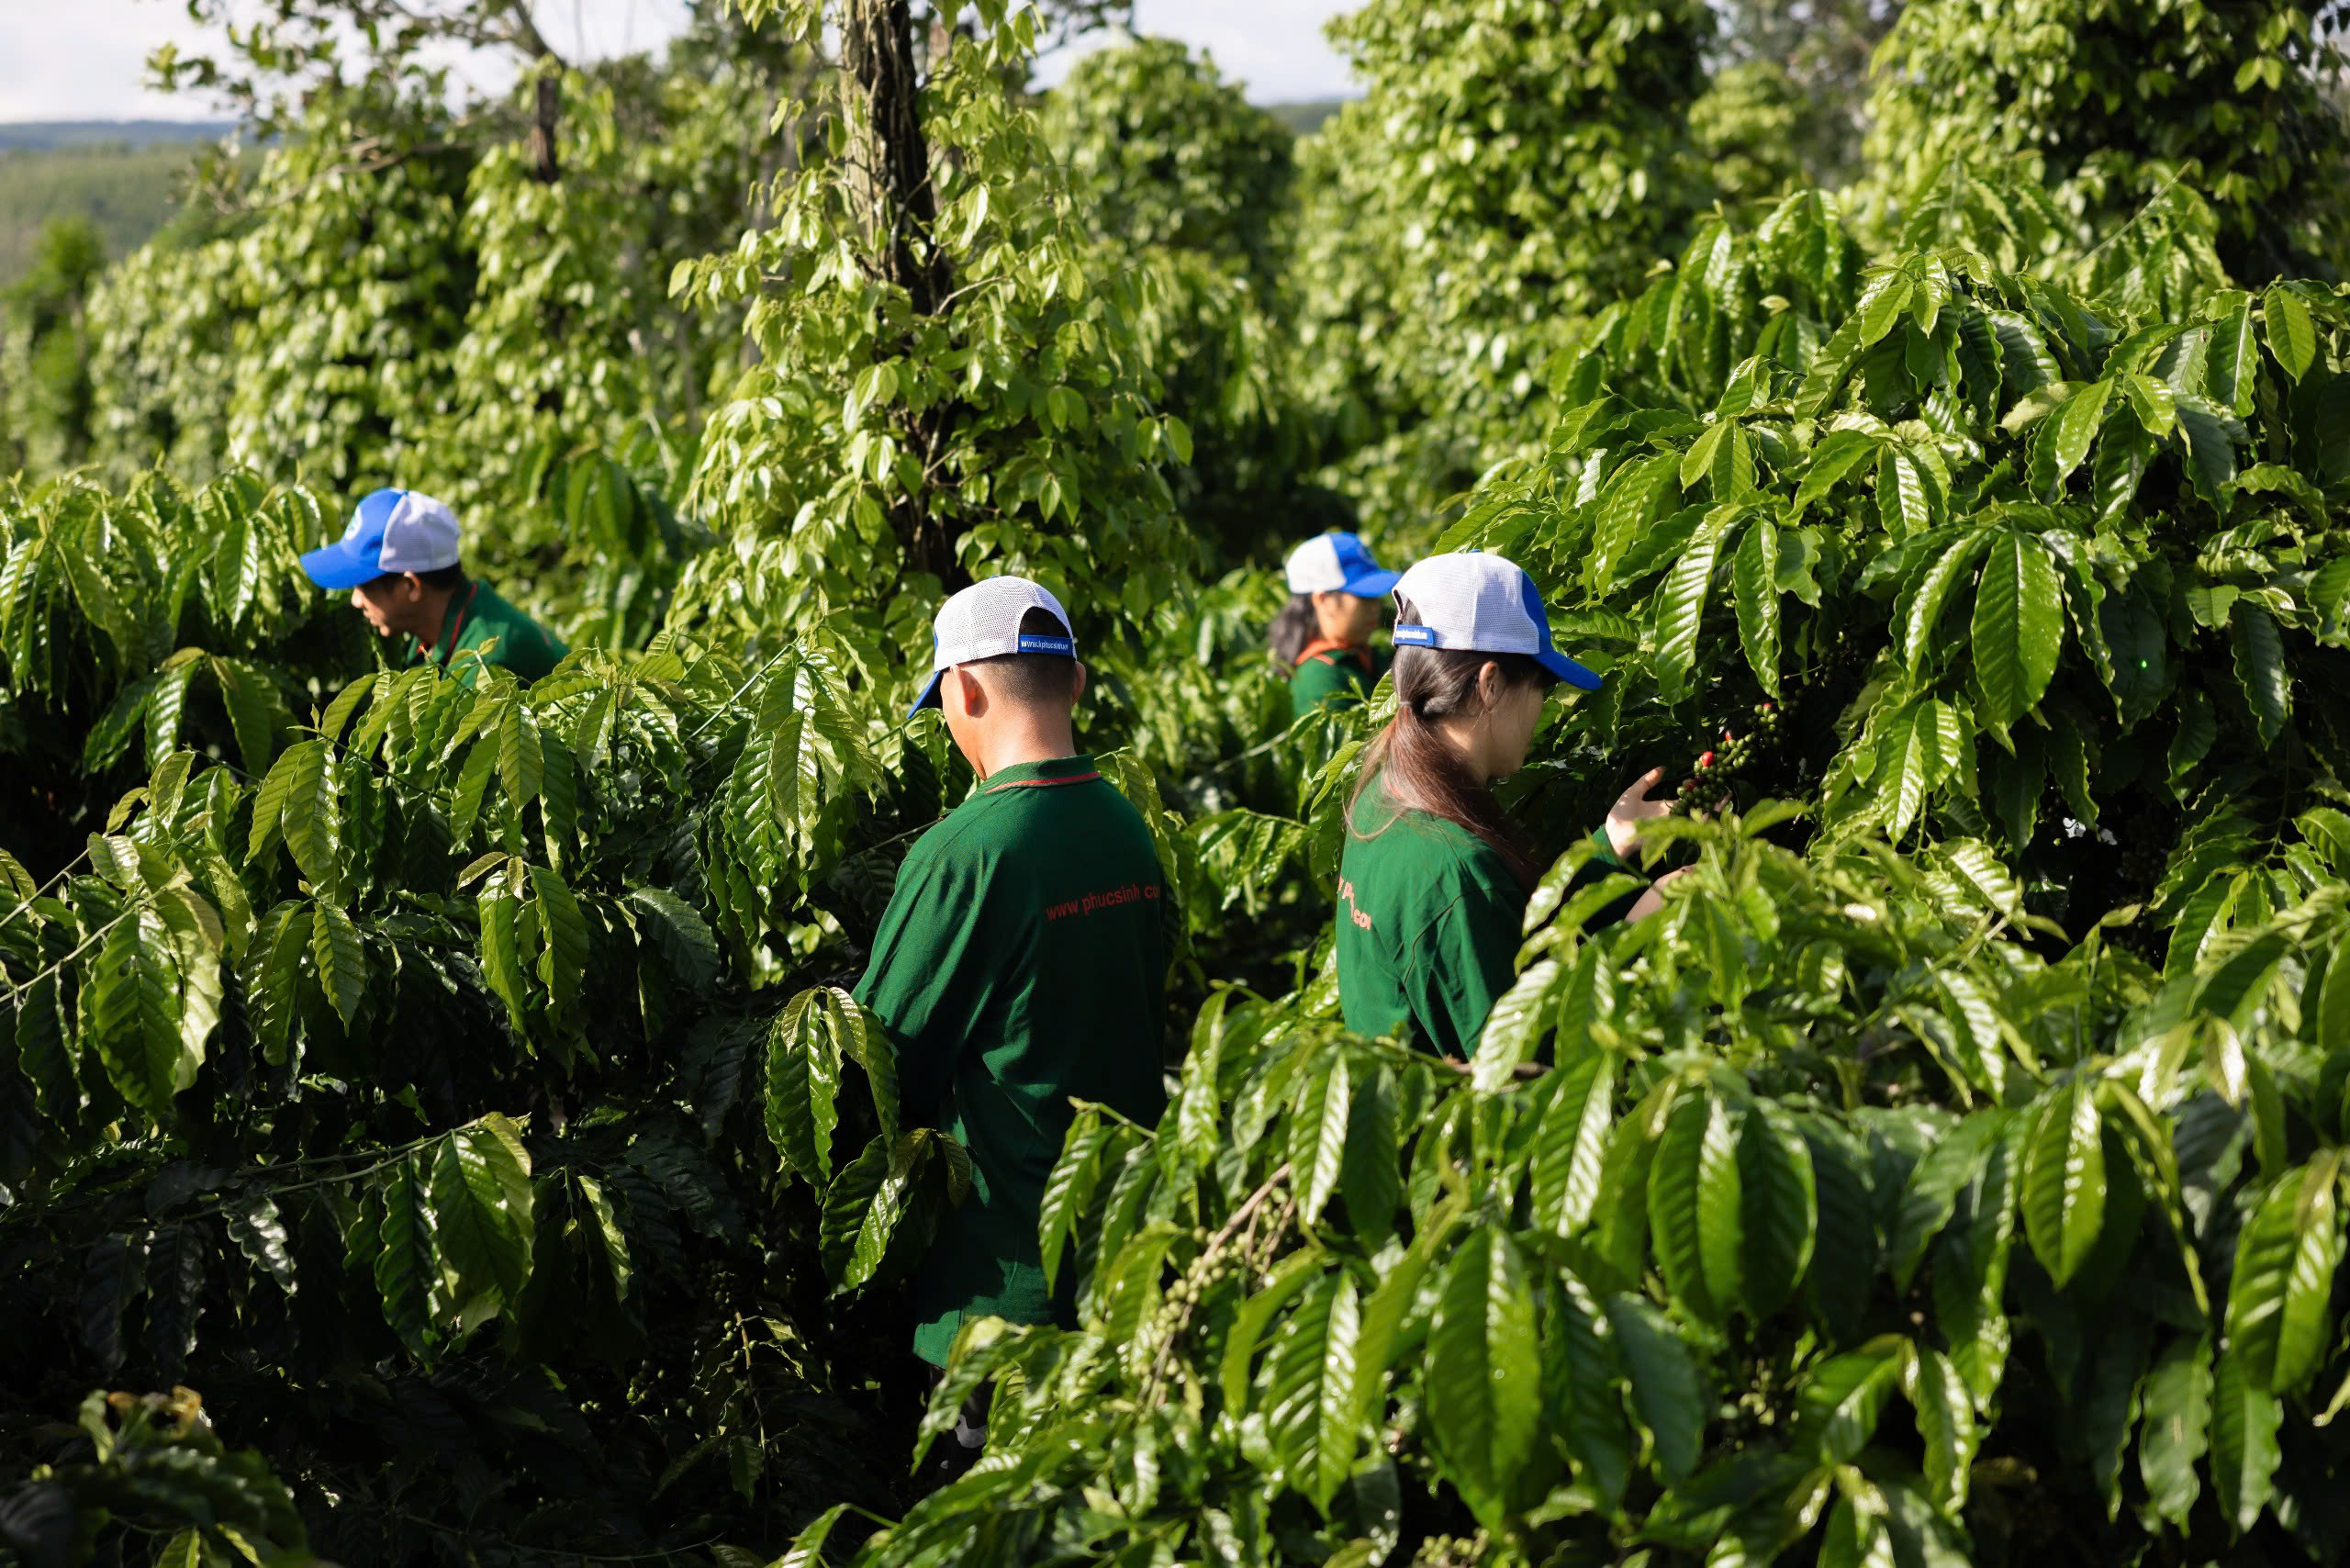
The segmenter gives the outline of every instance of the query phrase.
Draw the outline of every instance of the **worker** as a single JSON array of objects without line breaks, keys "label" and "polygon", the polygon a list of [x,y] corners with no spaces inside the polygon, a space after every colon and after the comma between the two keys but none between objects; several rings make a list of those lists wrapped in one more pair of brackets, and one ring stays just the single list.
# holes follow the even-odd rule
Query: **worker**
[{"label": "worker", "polygon": [[460,529],[448,506],[416,491],[382,487],[360,500],[341,540],[302,554],[300,564],[313,582],[329,590],[345,590],[379,636],[406,642],[398,662],[408,668],[430,663],[471,687],[484,666],[505,666],[525,686],[550,672],[568,651],[564,644],[486,585],[468,577],[460,564]]},{"label": "worker", "polygon": [[[1602,678],[1552,646],[1548,615],[1530,577],[1500,555],[1471,552],[1431,556],[1404,574],[1395,590],[1395,715],[1366,750],[1350,804],[1337,892],[1336,953],[1341,1008],[1348,1028],[1367,1036],[1410,1035],[1427,1048],[1462,1059],[1472,1054],[1494,1002],[1512,986],[1527,898],[1544,868],[1494,796],[1490,785],[1521,767],[1553,684],[1596,689]],[[1651,799],[1663,770],[1649,771],[1616,801],[1598,833],[1603,861],[1627,870],[1639,822],[1666,814],[1671,799]],[[1629,905],[1626,918],[1639,918],[1661,905],[1654,885]]]},{"label": "worker", "polygon": [[1326,705],[1342,706],[1359,701],[1373,689],[1387,666],[1371,641],[1383,620],[1384,601],[1398,582],[1398,574],[1382,569],[1356,532],[1330,532],[1299,544],[1287,557],[1284,572],[1291,597],[1269,630],[1268,640],[1277,670],[1290,683],[1292,720]]},{"label": "worker", "polygon": [[[1037,1235],[1044,1188],[1081,1098],[1149,1126],[1165,1108],[1162,1049],[1169,895],[1150,833],[1139,813],[1075,745],[1072,713],[1087,684],[1065,610],[1049,590],[1018,577],[997,577],[956,593],[936,617],[933,674],[913,711],[939,707],[953,743],[979,777],[973,794],[914,843],[902,866],[856,995],[880,1021],[894,1048],[901,1099],[910,1120],[943,1127],[969,1150],[973,1180],[969,1200],[942,1219],[912,1283],[915,1354],[942,1369],[963,1322],[990,1316],[1022,1324],[1074,1323],[1074,1268],[1059,1272],[1058,1295],[1046,1288]],[[984,1442],[985,1391],[965,1407],[948,1452],[932,1459],[934,1483],[960,1473]]]}]

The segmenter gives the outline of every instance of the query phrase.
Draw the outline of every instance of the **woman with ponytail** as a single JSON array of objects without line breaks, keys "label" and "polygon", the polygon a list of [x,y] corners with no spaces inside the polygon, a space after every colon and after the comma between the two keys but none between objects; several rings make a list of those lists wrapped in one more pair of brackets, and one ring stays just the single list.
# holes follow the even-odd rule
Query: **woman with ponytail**
[{"label": "woman with ponytail", "polygon": [[[1393,674],[1399,711],[1366,752],[1351,803],[1337,906],[1337,965],[1344,1022],[1358,1034],[1386,1036],[1408,1028],[1425,1047],[1462,1058],[1472,1053],[1494,1002],[1511,986],[1527,898],[1544,867],[1497,803],[1489,785],[1521,767],[1551,686],[1561,679],[1585,690],[1598,688],[1600,677],[1552,648],[1547,614],[1530,577],[1500,555],[1466,553],[1430,557],[1405,573],[1398,585]],[[1662,768],[1650,771],[1617,801],[1596,836],[1608,861],[1622,868],[1641,820],[1665,814],[1671,801],[1648,798],[1663,776]],[[1638,919],[1661,902],[1654,886],[1639,894],[1625,917]]]},{"label": "woman with ponytail", "polygon": [[1382,620],[1382,601],[1395,587],[1399,574],[1381,569],[1356,533],[1333,532],[1305,542],[1291,553],[1284,566],[1291,597],[1269,632],[1269,643],[1278,671],[1291,682],[1293,720],[1326,704],[1345,705],[1359,700],[1375,686],[1385,666],[1370,643]]}]

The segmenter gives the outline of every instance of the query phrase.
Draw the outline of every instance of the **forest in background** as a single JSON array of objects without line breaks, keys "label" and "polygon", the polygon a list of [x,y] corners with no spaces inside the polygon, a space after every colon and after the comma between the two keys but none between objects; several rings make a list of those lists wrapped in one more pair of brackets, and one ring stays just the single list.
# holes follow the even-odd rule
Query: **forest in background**
[{"label": "forest in background", "polygon": [[[706,9],[665,57],[574,66],[506,1],[271,0],[263,27],[167,69],[235,106],[266,150],[199,174],[200,216],[122,260],[61,244],[14,297],[1,356],[0,999],[0,1556],[31,1563],[980,1563],[2267,1565],[2350,1551],[2343,1204],[2350,1107],[2350,322],[2333,6],[2053,0],[1712,8],[1697,0],[1372,0],[1332,25],[1364,95],[1296,139],[1181,46],[1147,39],[1093,54],[1048,95],[1023,91],[1038,48],[1118,17],[1101,1],[756,0]],[[968,1181],[952,1140],[901,1118],[891,1052],[846,992],[908,843],[971,786],[936,722],[901,723],[945,592],[1011,570],[1061,597],[1095,676],[1080,732],[1149,823],[1184,913],[1158,1126],[1080,1114],[1046,1196],[1044,1255],[1081,1281],[1075,1328],[974,1327],[926,1397],[897,1287]],[[1529,902],[1518,979],[1465,1063],[1342,1029],[1326,928],[1352,767],[1393,700],[1292,722],[1260,641],[1296,538],[1358,522],[1388,557],[1482,545],[1526,566],[1603,689],[1553,706],[1507,804],[1556,862]],[[576,650],[530,689],[393,669],[294,560],[384,482],[442,494],[471,524],[472,565]],[[1655,830],[1648,861],[1692,867],[1651,921],[1586,930],[1625,879],[1583,878],[1594,819],[1639,768],[1715,747],[1729,812]],[[998,1386],[987,1460],[945,1491],[917,1495],[912,1459],[983,1380]],[[453,105],[418,51],[450,38],[518,62],[510,97]]]}]

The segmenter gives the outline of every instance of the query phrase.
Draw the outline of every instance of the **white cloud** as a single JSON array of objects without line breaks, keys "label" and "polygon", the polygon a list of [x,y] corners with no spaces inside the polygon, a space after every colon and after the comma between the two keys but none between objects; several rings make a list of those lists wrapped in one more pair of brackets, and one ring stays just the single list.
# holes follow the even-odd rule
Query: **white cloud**
[{"label": "white cloud", "polygon": [[[167,41],[194,51],[217,39],[191,23],[178,0],[0,0],[0,121],[37,119],[205,118],[218,108],[199,96],[156,94],[145,89],[145,60]],[[1339,95],[1351,91],[1344,66],[1320,32],[1326,19],[1351,6],[1352,0],[1140,0],[1136,19],[1141,31],[1174,37],[1212,51],[1223,74],[1244,84],[1251,99],[1267,102]],[[683,26],[685,0],[544,0],[536,12],[552,45],[569,55],[597,57],[655,46]],[[476,57],[457,66],[463,79],[480,91],[500,90],[511,73],[503,63]],[[1054,82],[1091,42],[1039,62],[1039,82]]]},{"label": "white cloud", "polygon": [[[1360,0],[1138,0],[1136,28],[1143,34],[1172,37],[1211,51],[1221,74],[1242,84],[1252,102],[1267,103],[1344,96],[1355,92],[1343,62],[1323,36],[1322,27],[1330,17],[1355,8]],[[1040,61],[1036,80],[1044,85],[1058,80],[1074,60],[1107,40],[1091,38]]]},{"label": "white cloud", "polygon": [[[218,113],[218,106],[198,95],[159,94],[145,88],[145,60],[166,42],[191,53],[218,46],[218,35],[191,23],[178,0],[0,0],[0,121],[37,119],[207,118]],[[554,0],[537,6],[537,16],[550,45],[568,57],[595,58],[656,46],[683,27],[686,0]],[[500,90],[511,80],[510,63],[481,56],[467,59],[453,51],[445,58],[464,82],[484,92]]]}]

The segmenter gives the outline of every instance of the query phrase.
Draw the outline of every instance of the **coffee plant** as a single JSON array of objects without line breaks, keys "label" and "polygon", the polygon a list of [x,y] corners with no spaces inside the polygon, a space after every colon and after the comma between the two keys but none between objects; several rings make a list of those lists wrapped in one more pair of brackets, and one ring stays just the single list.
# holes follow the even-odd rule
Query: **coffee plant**
[{"label": "coffee plant", "polygon": [[[2340,239],[2313,178],[2324,32],[2293,7],[2107,18],[2057,5],[2012,39],[1953,3],[1903,10],[1871,165],[1847,194],[1804,187],[1757,125],[1791,124],[1750,40],[1707,88],[1712,16],[1677,6],[1371,5],[1339,28],[1372,90],[1296,152],[1207,67],[1161,43],[1102,53],[1039,107],[1015,88],[1044,30],[1103,8],[791,0],[704,17],[670,62],[538,73],[501,119],[455,117],[394,71],[316,96],[262,161],[263,204],[109,274],[94,326],[95,468],[0,484],[0,1562],[1342,1565],[2270,1565],[2350,1553],[2350,1347],[2339,1308],[2350,1072],[2350,295],[2321,275]],[[968,1325],[934,1385],[908,1351],[907,1272],[969,1191],[966,1151],[906,1114],[888,1035],[850,996],[905,848],[973,783],[936,719],[902,722],[941,593],[999,569],[1036,574],[1070,603],[1092,676],[1079,737],[1146,817],[1181,913],[1157,1126],[1082,1104],[1046,1191],[1039,1241],[1073,1326]],[[1358,507],[1382,550],[1490,548],[1527,566],[1600,690],[1560,696],[1503,798],[1550,867],[1528,897],[1516,980],[1464,1061],[1342,1028],[1328,918],[1356,768],[1394,697],[1295,721],[1263,647],[1282,548]],[[413,463],[465,502],[473,564],[571,634],[572,655],[532,686],[405,669],[297,568],[383,465]],[[1656,767],[1677,803],[1620,867],[1589,835],[1626,782]],[[978,1389],[993,1388],[985,1456],[935,1489],[918,1466]],[[2142,35],[2180,74],[2101,131]],[[538,79],[559,83],[554,180],[520,130]],[[1973,50],[2042,98],[1941,94]],[[2278,107],[2285,141],[2223,148],[2249,104]],[[1602,916],[1668,868],[1662,912],[1632,926]]]}]

